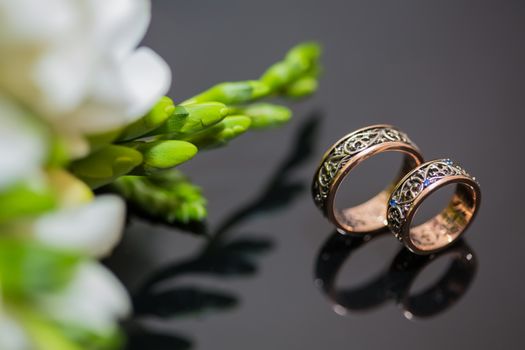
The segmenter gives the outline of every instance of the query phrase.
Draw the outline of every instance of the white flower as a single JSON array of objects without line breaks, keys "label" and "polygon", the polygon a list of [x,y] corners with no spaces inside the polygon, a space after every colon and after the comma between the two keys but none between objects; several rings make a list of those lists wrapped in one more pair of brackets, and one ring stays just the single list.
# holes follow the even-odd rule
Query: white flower
[{"label": "white flower", "polygon": [[[67,326],[76,327],[102,337],[112,335],[118,326],[118,321],[128,316],[131,311],[131,301],[120,281],[113,276],[110,271],[97,262],[88,261],[82,263],[78,266],[75,274],[70,282],[60,291],[36,297],[29,309],[30,313],[40,314],[44,316],[30,327],[34,330],[51,321]],[[3,307],[0,292],[0,350],[28,350],[35,349],[35,341],[45,341],[45,337],[32,338],[24,328],[27,318],[18,318],[16,313],[10,314]],[[23,308],[20,314],[26,314]],[[51,345],[43,343],[38,345]]]},{"label": "white flower", "polygon": [[15,182],[26,180],[38,173],[46,155],[47,143],[45,137],[42,132],[21,108],[4,97],[0,94],[0,191]]},{"label": "white flower", "polygon": [[35,114],[44,118],[76,144],[76,149],[84,152],[78,141],[82,135],[107,131],[126,125],[147,112],[168,90],[171,80],[171,74],[168,66],[161,58],[148,48],[136,48],[145,33],[150,20],[150,1],[144,0],[0,0],[0,90],[29,106]]},{"label": "white flower", "polygon": [[5,350],[28,350],[32,349],[32,347],[26,333],[20,325],[16,321],[0,310],[0,349]]},{"label": "white flower", "polygon": [[94,201],[81,206],[68,208],[39,217],[34,226],[34,234],[36,238],[44,243],[60,248],[76,250],[95,257],[100,258],[109,255],[121,238],[125,216],[125,205],[119,197],[111,195],[97,196]]},{"label": "white flower", "polygon": [[65,289],[57,293],[41,297],[38,304],[44,312],[57,322],[79,326],[85,329],[102,334],[113,331],[118,320],[127,316],[131,310],[131,303],[126,291],[118,279],[108,270],[99,263],[91,262],[86,262],[79,266],[76,274],[73,279]]}]

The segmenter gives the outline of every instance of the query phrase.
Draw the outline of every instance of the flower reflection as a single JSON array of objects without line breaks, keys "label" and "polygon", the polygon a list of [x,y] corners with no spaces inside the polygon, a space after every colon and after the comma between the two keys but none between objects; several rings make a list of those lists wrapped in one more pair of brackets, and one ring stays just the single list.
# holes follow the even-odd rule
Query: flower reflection
[{"label": "flower reflection", "polygon": [[[376,277],[367,284],[349,289],[337,289],[336,284],[339,271],[350,256],[357,250],[365,247],[367,243],[389,233],[385,231],[374,236],[356,237],[345,236],[336,232],[332,234],[322,247],[319,252],[315,268],[315,284],[326,294],[333,304],[334,311],[342,316],[354,311],[366,311],[377,307],[393,299],[402,308],[404,316],[408,319],[430,317],[437,315],[454,305],[466,292],[473,280],[477,270],[477,262],[474,252],[464,241],[460,240],[448,249],[439,253],[426,256],[416,255],[403,248],[396,255],[385,272]],[[437,282],[416,294],[410,294],[416,280],[422,273],[424,269],[440,258],[447,258],[451,260],[447,270]]]},{"label": "flower reflection", "polygon": [[[307,188],[307,182],[295,176],[295,171],[308,160],[313,151],[320,118],[315,112],[310,118],[306,119],[299,129],[295,142],[282,163],[277,168],[267,184],[253,201],[243,206],[224,219],[218,227],[210,232],[203,232],[201,235],[208,238],[203,247],[194,254],[183,260],[179,259],[165,265],[153,272],[138,290],[133,294],[134,316],[126,326],[129,337],[127,350],[163,349],[178,350],[191,348],[193,341],[184,335],[161,331],[159,325],[153,326],[147,322],[152,319],[163,320],[193,314],[201,314],[207,311],[224,311],[236,307],[239,301],[237,297],[228,290],[203,285],[202,280],[189,284],[188,277],[240,278],[254,275],[258,269],[258,257],[273,248],[273,242],[266,236],[240,235],[237,229],[241,223],[244,223],[256,216],[267,214],[286,207],[294,202]],[[196,227],[188,227],[191,231]],[[200,231],[206,227],[198,227]]]}]

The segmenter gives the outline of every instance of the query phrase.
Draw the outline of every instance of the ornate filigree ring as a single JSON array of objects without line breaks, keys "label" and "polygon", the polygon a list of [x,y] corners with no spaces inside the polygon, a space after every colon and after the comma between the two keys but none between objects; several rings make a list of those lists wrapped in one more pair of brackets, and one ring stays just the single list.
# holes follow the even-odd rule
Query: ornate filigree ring
[{"label": "ornate filigree ring", "polygon": [[[390,191],[398,180],[411,170],[423,162],[423,158],[418,148],[408,137],[405,133],[390,125],[375,125],[360,129],[343,137],[332,146],[324,155],[321,163],[314,176],[312,187],[312,193],[315,204],[330,221],[335,224],[340,233],[367,234],[377,232],[384,229],[386,225],[386,219],[385,214]],[[388,151],[401,152],[405,155],[400,173],[396,181],[371,199],[355,207],[344,209],[335,208],[335,201],[336,193],[343,180],[351,170],[363,161],[379,153]]]},{"label": "ornate filigree ring", "polygon": [[[387,217],[389,228],[399,240],[403,242],[408,249],[417,254],[430,254],[445,248],[455,241],[467,228],[472,221],[479,207],[481,198],[480,188],[475,178],[470,175],[460,166],[449,159],[439,159],[422,164],[408,173],[397,185],[392,192],[388,202]],[[447,207],[440,213],[428,221],[416,227],[411,227],[411,223],[418,208],[427,197],[440,188],[449,184],[456,184],[456,190]]]}]

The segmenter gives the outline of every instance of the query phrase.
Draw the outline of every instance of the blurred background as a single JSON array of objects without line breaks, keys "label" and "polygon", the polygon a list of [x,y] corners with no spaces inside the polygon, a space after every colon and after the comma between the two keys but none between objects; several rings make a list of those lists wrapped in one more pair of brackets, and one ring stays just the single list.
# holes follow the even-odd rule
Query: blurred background
[{"label": "blurred background", "polygon": [[[349,349],[403,348],[456,349],[524,348],[525,342],[521,332],[525,316],[525,279],[523,220],[523,137],[525,102],[525,3],[521,1],[387,1],[243,0],[201,1],[154,0],[152,24],[144,42],[168,61],[174,73],[170,96],[180,101],[220,81],[252,79],[284,54],[289,47],[304,40],[318,40],[324,47],[324,71],[319,92],[312,98],[294,105],[294,119],[283,128],[239,138],[226,148],[204,153],[182,168],[204,190],[209,202],[208,232],[226,237],[208,260],[203,236],[131,217],[124,240],[108,263],[134,295],[137,313],[129,328],[132,335],[129,347],[135,349]],[[449,157],[458,161],[481,182],[483,195],[481,212],[465,236],[464,254],[474,256],[474,263],[459,262],[449,255],[427,264],[415,261],[401,281],[416,279],[412,288],[385,286],[391,263],[403,254],[397,241],[387,234],[346,255],[355,243],[340,242],[322,251],[334,230],[315,208],[309,194],[310,180],[324,151],[339,138],[352,130],[376,123],[392,123],[408,133],[428,159]],[[353,199],[365,199],[396,174],[398,158],[387,156],[360,169],[348,187]],[[344,295],[322,291],[326,284],[318,270],[338,271],[336,290],[366,287],[345,306]],[[419,307],[439,305],[430,317],[414,317],[402,295],[420,295]],[[236,247],[247,248],[240,259]],[[147,288],[157,282],[155,292]],[[438,286],[428,293],[427,287]]]}]

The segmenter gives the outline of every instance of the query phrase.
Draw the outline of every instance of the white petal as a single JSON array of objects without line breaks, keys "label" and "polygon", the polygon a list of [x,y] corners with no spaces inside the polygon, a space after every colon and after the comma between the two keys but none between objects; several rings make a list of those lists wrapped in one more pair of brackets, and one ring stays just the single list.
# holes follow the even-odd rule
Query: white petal
[{"label": "white petal", "polygon": [[123,64],[122,71],[123,86],[125,87],[127,94],[127,115],[132,118],[140,116],[148,112],[159,99],[168,92],[171,82],[171,72],[169,67],[165,61],[151,49],[145,47],[141,47],[131,54]]},{"label": "white petal", "polygon": [[93,94],[89,102],[82,106],[67,121],[69,128],[73,130],[80,130],[85,133],[94,133],[117,128],[132,122],[147,113],[161,97],[167,93],[171,83],[171,72],[169,67],[161,57],[148,48],[143,47],[130,54],[124,62],[120,63],[111,61],[106,63],[105,69],[101,69],[93,90]]},{"label": "white petal", "polygon": [[[40,56],[39,60],[35,62],[32,68],[33,74],[31,78],[38,94],[37,96],[31,96],[27,98],[40,112],[49,119],[58,119],[74,110],[83,102],[90,87],[93,72],[98,58],[91,48],[85,44],[71,43],[66,43]],[[41,99],[38,101],[32,101],[37,98]],[[75,38],[75,40],[82,40],[82,38]]]},{"label": "white petal", "polygon": [[70,108],[82,98],[84,93],[81,88],[86,85],[87,72],[91,67],[85,64],[85,60],[91,60],[93,53],[86,44],[85,33],[81,24],[85,22],[80,7],[67,0],[50,0],[46,1],[32,0],[8,1],[0,0],[0,50],[2,54],[0,61],[0,83],[1,87],[34,109],[39,116],[55,118],[65,109],[64,104]]},{"label": "white petal", "polygon": [[125,216],[125,206],[123,202],[119,197],[111,195],[97,197],[94,201],[86,205],[79,207],[66,209],[45,215],[38,219],[34,227],[34,234],[37,239],[47,244],[63,248],[81,251],[95,257],[102,257],[107,256],[121,239],[122,232]]},{"label": "white petal", "polygon": [[32,122],[23,111],[10,101],[0,96],[0,190],[14,182],[23,180],[33,176],[38,172],[40,167],[44,160],[46,154],[47,148],[45,137],[42,132]]},{"label": "white petal", "polygon": [[6,314],[2,314],[2,311],[0,311],[0,349],[5,350],[28,350],[33,349],[28,338],[22,327],[13,319]]},{"label": "white petal", "polygon": [[111,60],[106,62],[104,69],[97,78],[96,85],[93,92],[93,100],[99,103],[108,105],[113,104],[120,104],[124,111],[124,116],[133,119],[142,115],[149,111],[158,100],[168,91],[171,81],[171,72],[169,67],[163,59],[150,49],[145,47],[141,47],[129,55],[121,62]]},{"label": "white petal", "polygon": [[89,101],[81,106],[71,114],[69,114],[61,121],[63,129],[62,130],[66,133],[85,134],[91,134],[102,133],[120,128],[128,124],[128,119],[125,115],[123,106],[114,106],[92,101]]},{"label": "white petal", "polygon": [[78,0],[73,2],[69,0],[0,0],[0,90],[4,89],[28,106],[39,116],[48,120],[56,130],[63,134],[83,135],[106,132],[129,124],[150,110],[153,106],[167,91],[171,82],[171,72],[166,63],[152,51],[146,48],[134,50],[144,35],[150,20],[150,0]]},{"label": "white petal", "polygon": [[0,0],[0,41],[4,44],[20,44],[37,43],[41,45],[44,42],[51,42],[59,38],[78,22],[78,11],[74,11],[77,6],[69,0],[49,0],[45,1],[37,0]]},{"label": "white petal", "polygon": [[93,331],[102,333],[113,330],[117,321],[129,315],[131,308],[130,299],[125,289],[117,278],[108,270],[100,264],[95,262],[86,262],[81,265],[71,283],[59,293],[42,297],[39,301],[43,309],[59,322],[82,326]]},{"label": "white petal", "polygon": [[[91,103],[92,82],[97,79],[103,79],[106,74],[104,62],[113,61],[117,64],[113,69],[118,71],[121,62],[138,44],[144,35],[150,20],[150,3],[146,0],[90,0],[85,2],[85,6],[78,6],[77,12],[85,12],[82,19],[85,23],[69,30],[77,32],[62,38],[61,42],[52,49],[45,53],[35,65],[35,82],[44,96],[41,105],[45,110],[46,115],[52,118],[62,117],[62,113],[70,113],[82,103],[87,104]],[[115,108],[115,102],[106,105],[110,108]],[[104,101],[114,93],[110,90]],[[122,101],[116,101],[122,111]],[[123,122],[117,122],[112,125],[122,126]]]},{"label": "white petal", "polygon": [[91,25],[94,30],[94,39],[100,46],[99,47],[111,52],[113,57],[120,60],[136,48],[144,36],[150,21],[151,15],[151,4],[149,0],[90,0],[87,3],[93,23]]}]

